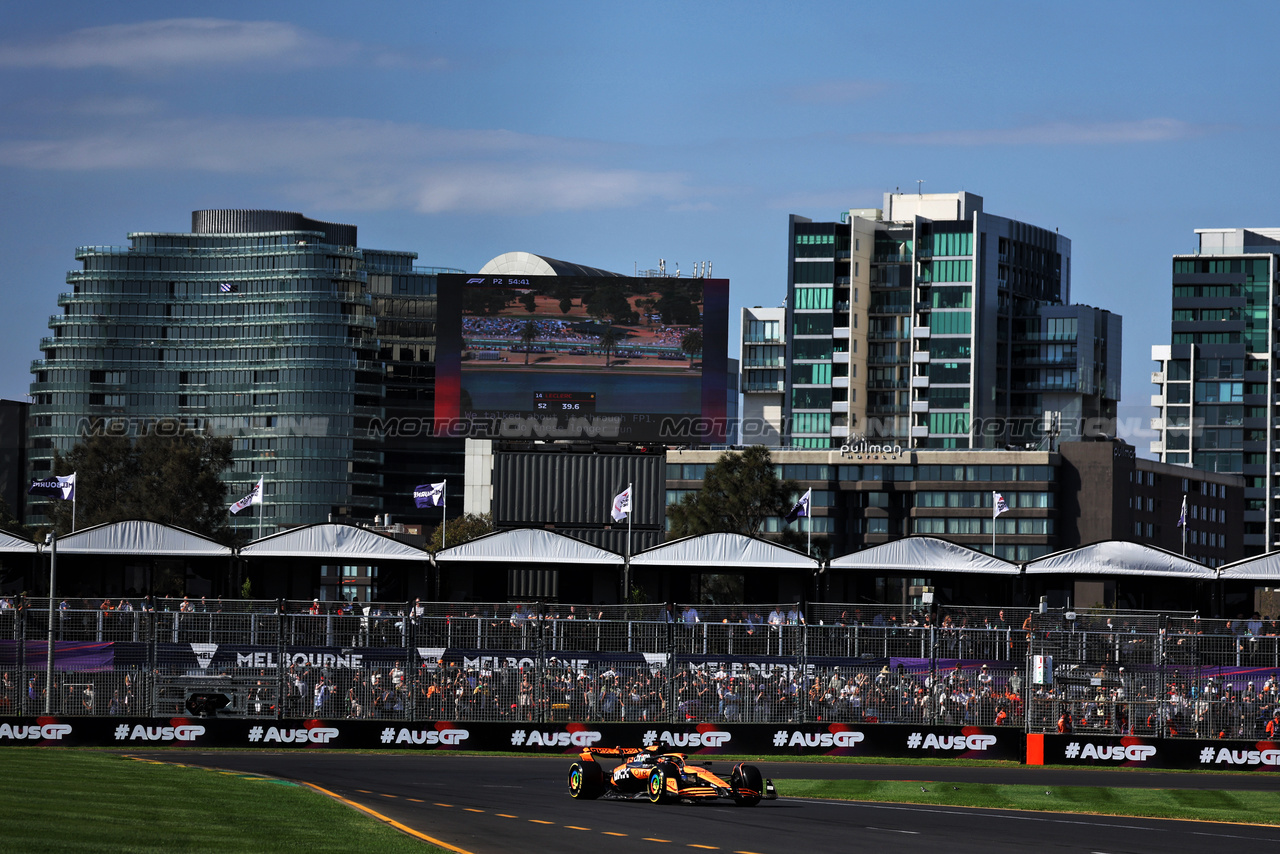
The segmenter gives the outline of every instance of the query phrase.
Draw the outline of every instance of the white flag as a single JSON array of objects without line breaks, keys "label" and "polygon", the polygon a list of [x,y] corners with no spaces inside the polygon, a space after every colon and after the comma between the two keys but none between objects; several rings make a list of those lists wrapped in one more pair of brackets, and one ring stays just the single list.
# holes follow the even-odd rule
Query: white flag
[{"label": "white flag", "polygon": [[75,500],[75,491],[76,473],[66,476],[57,476],[62,495],[63,500]]},{"label": "white flag", "polygon": [[993,492],[993,505],[994,509],[993,518],[997,517],[1010,509],[1006,501],[1001,494],[997,492]]},{"label": "white flag", "polygon": [[614,497],[612,507],[611,514],[614,521],[619,522],[628,517],[631,510],[631,487],[629,487]]},{"label": "white flag", "polygon": [[230,511],[233,515],[253,504],[262,504],[263,478],[260,477],[259,481],[245,497],[231,505]]}]

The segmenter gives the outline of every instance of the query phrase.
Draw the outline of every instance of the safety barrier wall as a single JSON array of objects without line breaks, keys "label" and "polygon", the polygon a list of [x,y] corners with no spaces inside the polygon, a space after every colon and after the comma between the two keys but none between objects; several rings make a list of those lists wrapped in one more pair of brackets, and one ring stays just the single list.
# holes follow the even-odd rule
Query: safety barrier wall
[{"label": "safety barrier wall", "polygon": [[1025,735],[1013,728],[995,729],[877,725],[854,727],[838,724],[705,724],[551,723],[535,724],[452,721],[393,722],[316,719],[283,722],[181,717],[159,720],[152,718],[105,718],[25,717],[0,721],[0,746],[195,747],[298,749],[474,750],[573,755],[590,746],[652,746],[702,756],[755,754],[959,758],[1022,761]]}]

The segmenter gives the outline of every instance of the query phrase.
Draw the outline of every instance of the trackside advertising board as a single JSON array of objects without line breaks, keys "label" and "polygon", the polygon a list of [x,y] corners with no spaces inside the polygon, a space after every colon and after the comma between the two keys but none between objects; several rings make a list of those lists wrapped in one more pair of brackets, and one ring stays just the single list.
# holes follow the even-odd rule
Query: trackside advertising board
[{"label": "trackside advertising board", "polygon": [[353,720],[278,720],[185,717],[159,718],[23,717],[0,719],[0,745],[26,745],[106,747],[134,746],[253,747],[313,749],[399,749],[466,750],[572,754],[587,746],[636,746],[652,744],[672,751],[696,754],[752,754],[959,758],[1019,761],[1023,754],[1023,733],[1014,729],[841,724],[606,723]]},{"label": "trackside advertising board", "polygon": [[1102,766],[1139,768],[1248,771],[1280,771],[1280,742],[1201,739],[1158,739],[1139,736],[1076,734],[1027,735],[1027,763],[1060,766]]}]

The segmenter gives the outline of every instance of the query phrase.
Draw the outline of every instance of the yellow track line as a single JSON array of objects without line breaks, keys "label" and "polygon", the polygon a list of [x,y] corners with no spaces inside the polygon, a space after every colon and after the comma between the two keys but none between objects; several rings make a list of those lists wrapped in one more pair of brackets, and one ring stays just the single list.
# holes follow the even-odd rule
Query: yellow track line
[{"label": "yellow track line", "polygon": [[460,854],[472,854],[472,853],[443,841],[422,833],[401,823],[381,814],[370,808],[345,798],[313,783],[304,782],[301,784],[308,787],[367,814],[399,830],[429,843]]}]

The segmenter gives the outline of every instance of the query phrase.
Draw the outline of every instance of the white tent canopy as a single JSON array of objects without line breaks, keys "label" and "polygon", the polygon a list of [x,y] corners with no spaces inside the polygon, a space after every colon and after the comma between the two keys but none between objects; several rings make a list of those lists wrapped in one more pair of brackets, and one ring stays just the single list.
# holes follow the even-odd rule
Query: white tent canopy
[{"label": "white tent canopy", "polygon": [[150,521],[129,520],[90,527],[58,538],[57,549],[60,554],[81,554],[171,557],[230,557],[233,553],[232,549],[191,531]]},{"label": "white tent canopy", "polygon": [[723,567],[749,569],[784,568],[815,570],[819,565],[819,561],[792,549],[767,541],[735,533],[715,533],[684,538],[647,549],[632,557],[631,566],[660,566],[687,565],[691,567]]},{"label": "white tent canopy", "polygon": [[466,562],[538,563],[557,564],[586,564],[622,566],[624,561],[622,556],[576,539],[542,529],[516,529],[492,533],[438,552],[435,556],[436,563]]},{"label": "white tent canopy", "polygon": [[1273,552],[1268,554],[1253,557],[1239,561],[1220,567],[1218,571],[1220,579],[1245,579],[1263,581],[1280,581],[1280,552]]},{"label": "white tent canopy", "polygon": [[917,536],[897,540],[834,559],[829,564],[830,569],[850,569],[885,570],[899,572],[953,572],[1016,575],[1020,573],[1019,566],[966,547],[933,537]]},{"label": "white tent canopy", "polygon": [[321,523],[288,530],[264,537],[249,544],[240,550],[241,556],[248,558],[268,557],[281,558],[331,558],[335,561],[428,560],[430,556],[424,551],[377,532],[346,524]]},{"label": "white tent canopy", "polygon": [[1170,577],[1213,580],[1218,576],[1214,570],[1179,555],[1160,549],[1135,543],[1119,541],[1104,541],[1051,554],[1029,562],[1024,566],[1027,574],[1115,575],[1134,576]]},{"label": "white tent canopy", "polygon": [[24,540],[4,532],[0,532],[0,553],[33,553],[37,551],[37,547],[34,543],[28,540]]}]

